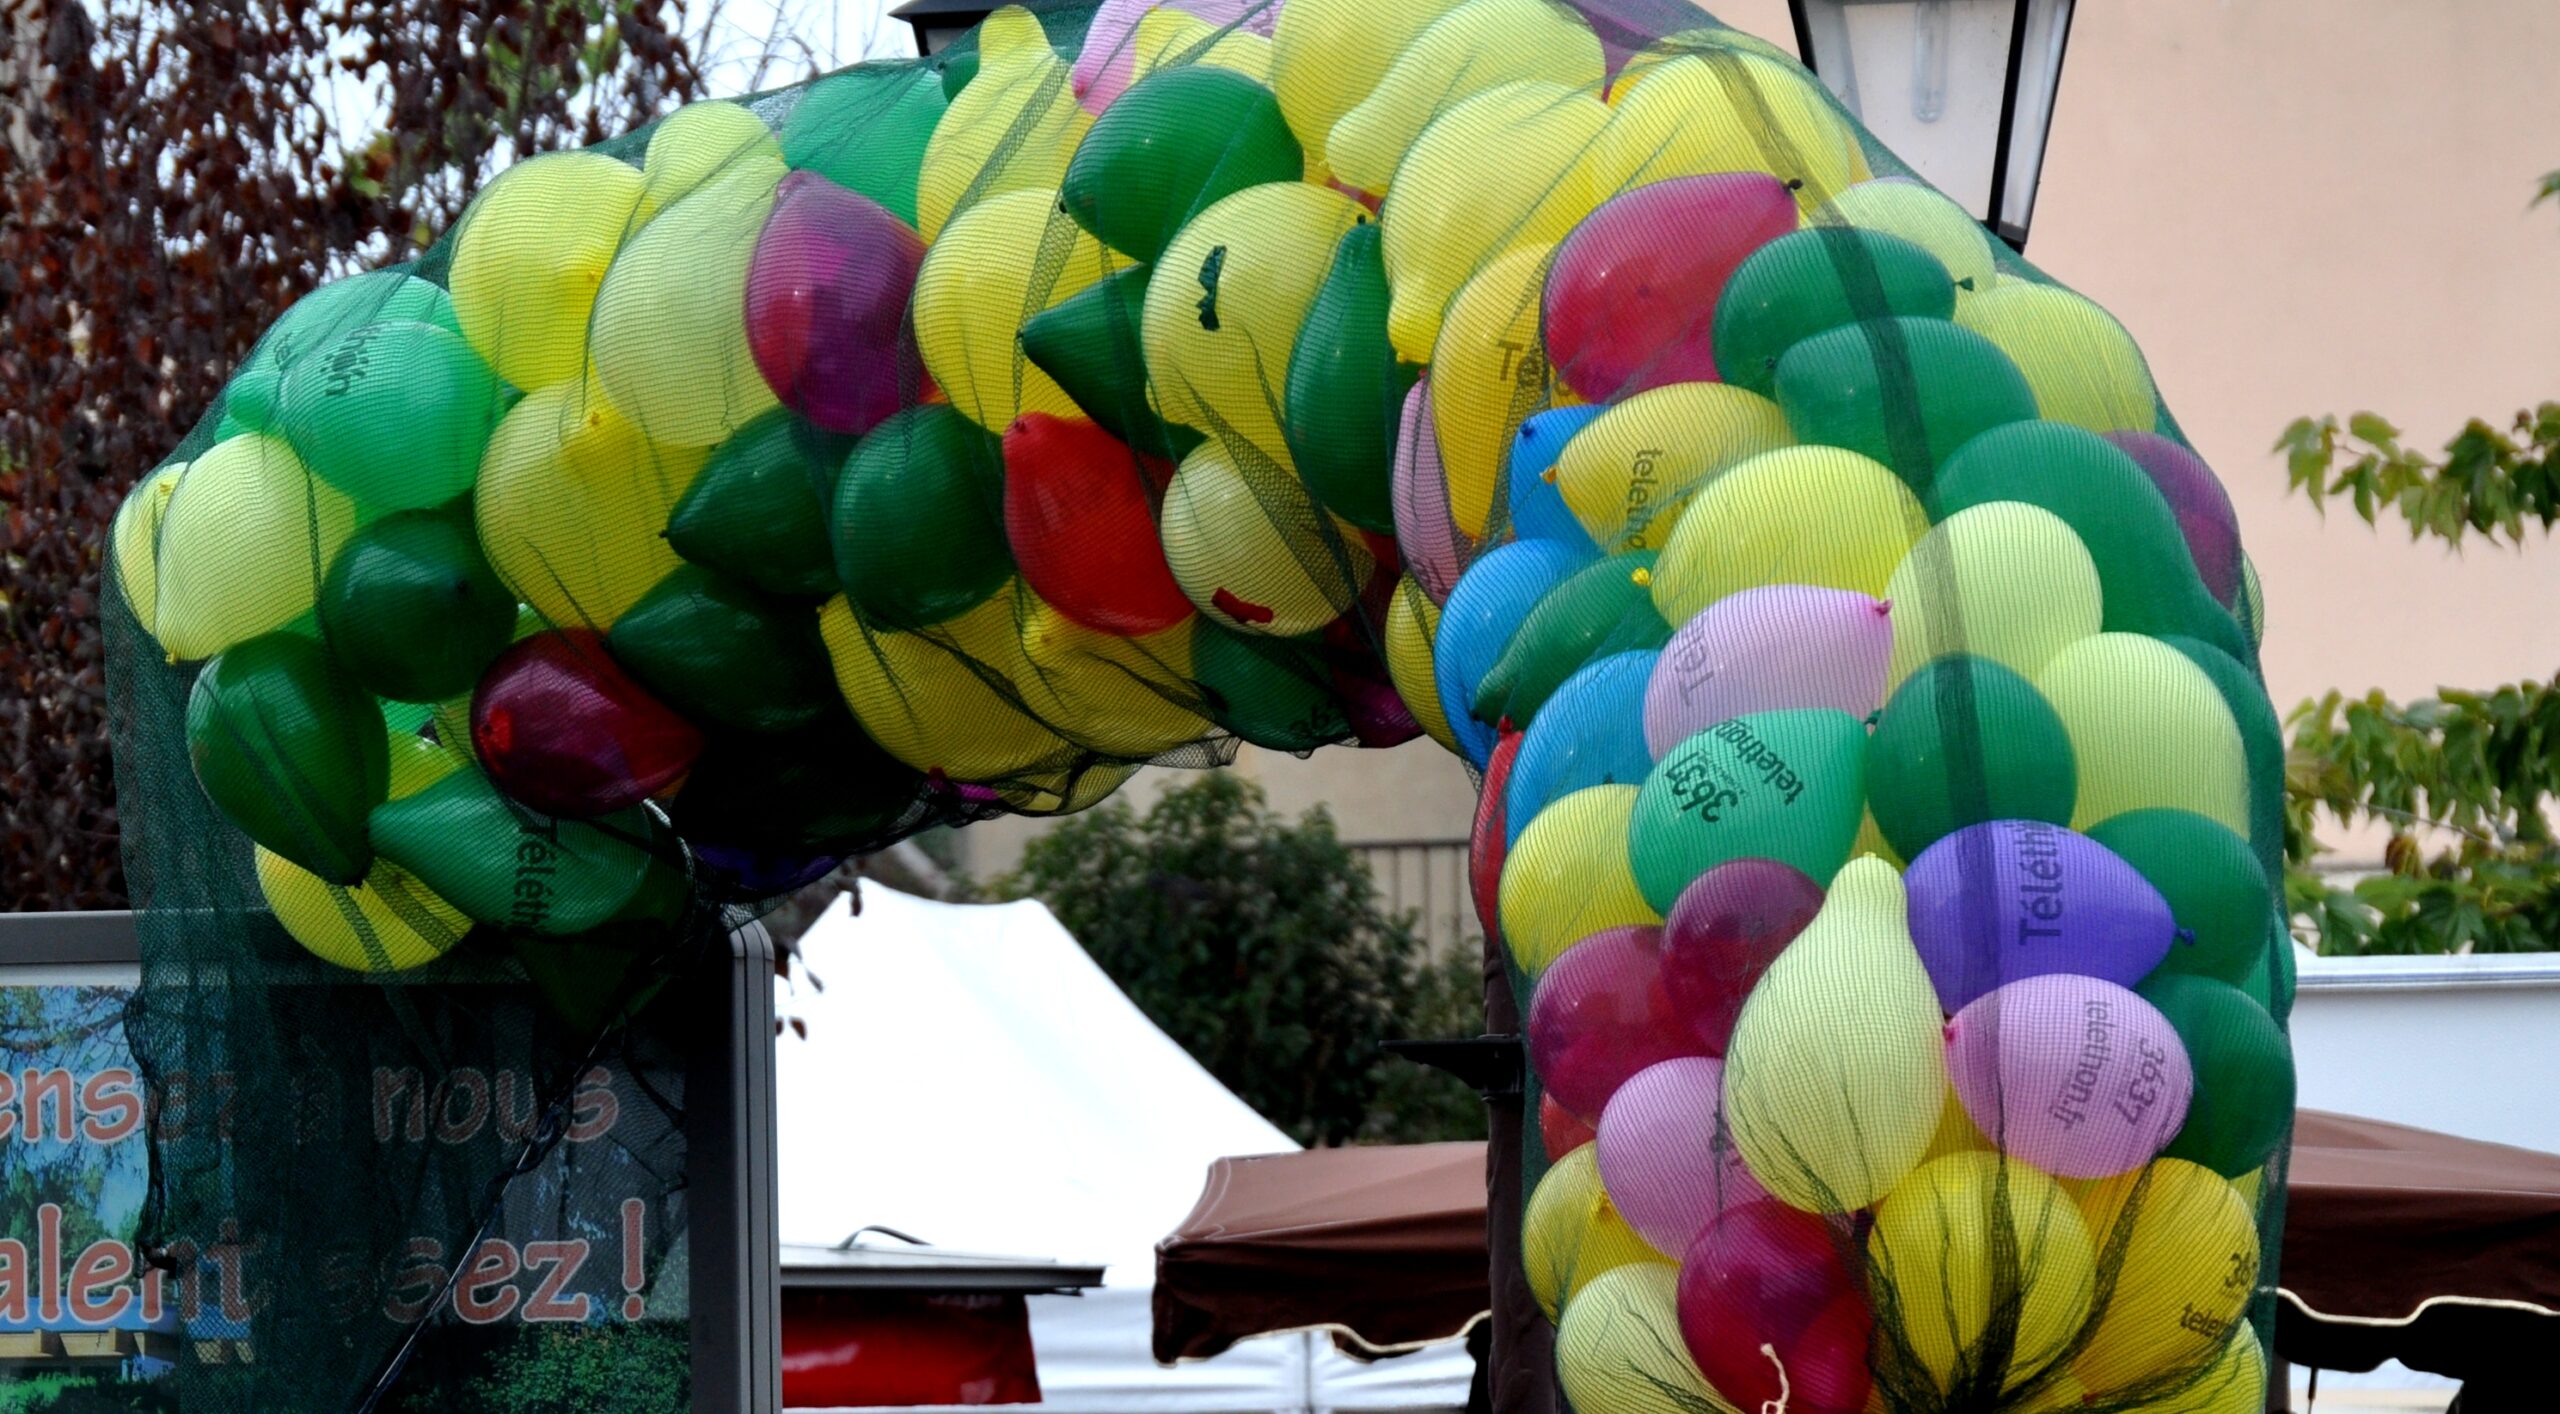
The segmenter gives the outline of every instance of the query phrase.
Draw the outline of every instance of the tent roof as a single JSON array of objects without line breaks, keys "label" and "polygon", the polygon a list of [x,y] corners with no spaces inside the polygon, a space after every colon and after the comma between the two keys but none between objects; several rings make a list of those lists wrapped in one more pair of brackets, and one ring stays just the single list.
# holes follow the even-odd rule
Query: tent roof
[{"label": "tent roof", "polygon": [[805,1022],[806,1037],[788,1028],[777,1042],[776,1085],[781,1238],[787,1242],[832,1245],[864,1225],[885,1225],[941,1246],[1110,1264],[1114,1283],[1152,1281],[1155,1243],[1185,1218],[1210,1163],[1229,1154],[1282,1152],[1299,1147],[1205,1071],[1131,1002],[1038,901],[989,906],[941,904],[866,882],[859,916],[839,897],[800,940],[802,973],[780,1008]]}]

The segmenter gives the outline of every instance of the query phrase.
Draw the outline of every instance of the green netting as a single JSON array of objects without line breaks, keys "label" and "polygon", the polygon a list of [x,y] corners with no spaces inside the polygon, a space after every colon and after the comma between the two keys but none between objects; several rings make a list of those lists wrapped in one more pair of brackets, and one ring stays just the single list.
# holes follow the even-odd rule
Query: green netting
[{"label": "green netting", "polygon": [[[115,528],[119,782],[148,957],[136,1046],[155,1075],[230,1075],[247,1127],[157,1133],[153,1244],[236,1224],[257,1290],[345,1296],[256,1306],[258,1366],[186,1365],[206,1408],[334,1408],[437,1392],[494,1283],[421,1284],[414,1253],[560,1240],[629,1193],[657,1242],[680,1228],[678,1038],[650,1017],[651,990],[724,929],[840,860],[933,825],[1083,809],[1141,766],[1433,737],[1485,782],[1478,903],[1513,959],[1542,1109],[1523,1244],[1568,1396],[1583,1410],[2242,1411],[2260,1399],[2291,1104],[2278,744],[2230,504],[2175,428],[2129,335],[1906,171],[1785,53],[1670,0],[1206,0],[1192,8],[1006,9],[939,60],[866,65],[508,170],[422,261],[326,286],[279,319],[200,430],[139,488]],[[462,1074],[518,1076],[536,1121],[443,1144],[325,1141],[388,1129],[380,1088],[415,1070],[441,1116]],[[568,1134],[598,1068],[633,1089],[610,1164]],[[673,1309],[615,1285],[595,1320]]]}]

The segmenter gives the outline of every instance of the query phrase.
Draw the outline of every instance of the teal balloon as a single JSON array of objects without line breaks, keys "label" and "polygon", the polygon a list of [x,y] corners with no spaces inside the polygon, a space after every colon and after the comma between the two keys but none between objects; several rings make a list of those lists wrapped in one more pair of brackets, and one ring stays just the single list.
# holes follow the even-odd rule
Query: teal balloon
[{"label": "teal balloon", "polygon": [[1061,189],[1063,210],[1104,244],[1142,262],[1154,262],[1190,218],[1227,195],[1259,184],[1299,180],[1304,168],[1304,155],[1271,89],[1241,73],[1213,65],[1183,64],[1157,69],[1126,89],[1094,120],[1069,163]]},{"label": "teal balloon", "polygon": [[1755,251],[1738,266],[1717,297],[1712,332],[1715,367],[1721,380],[1767,396],[1773,391],[1779,358],[1803,339],[1864,319],[1891,315],[1951,319],[1957,291],[1949,272],[1933,255],[1915,243],[1881,231],[1836,225],[1811,227],[1782,236]]},{"label": "teal balloon", "polygon": [[581,933],[614,920],[636,916],[670,916],[680,902],[684,877],[675,840],[644,808],[635,806],[589,821],[537,815],[501,794],[477,768],[453,772],[414,794],[382,802],[372,810],[368,831],[374,848],[477,923],[552,935]]},{"label": "teal balloon", "polygon": [[472,488],[492,429],[505,407],[500,380],[459,335],[429,323],[399,321],[364,325],[311,352],[284,379],[276,419],[279,429],[310,469],[368,510],[403,510],[441,505]]},{"label": "teal balloon", "polygon": [[217,441],[239,431],[269,431],[274,429],[283,373],[274,361],[242,367],[223,389],[221,404],[223,426],[230,428],[231,432],[217,431]]},{"label": "teal balloon", "polygon": [[1893,693],[1877,719],[1866,757],[1869,807],[1879,829],[1901,859],[1911,860],[1940,838],[1971,825],[1998,820],[2033,820],[2068,826],[2076,803],[2076,763],[2067,731],[2058,715],[2030,681],[1993,659],[1952,653],[1922,666]]},{"label": "teal balloon", "polygon": [[1640,789],[1631,818],[1629,844],[1634,877],[1649,905],[1666,915],[1688,884],[1714,866],[1744,857],[1777,860],[1817,880],[1831,879],[1847,861],[1861,824],[1865,794],[1866,729],[1858,719],[1834,708],[1776,710],[1735,717],[1690,737],[1658,761]]},{"label": "teal balloon", "polygon": [[1672,633],[1654,605],[1650,588],[1655,552],[1633,551],[1594,560],[1549,590],[1526,615],[1476,689],[1470,710],[1477,721],[1496,726],[1506,720],[1524,731],[1548,697],[1585,664],[1617,653],[1659,649]]},{"label": "teal balloon", "polygon": [[775,409],[752,421],[716,449],[671,512],[666,534],[670,547],[687,560],[776,595],[822,597],[839,591],[827,519],[836,479],[852,440],[816,428],[787,409]]},{"label": "teal balloon", "polygon": [[1343,235],[1294,346],[1286,381],[1282,429],[1299,476],[1318,503],[1361,528],[1393,533],[1392,468],[1402,406],[1421,370],[1399,361],[1386,330],[1389,299],[1379,224],[1363,220]]},{"label": "teal balloon", "polygon": [[855,67],[810,83],[783,121],[780,140],[784,162],[793,169],[815,171],[838,185],[870,198],[912,227],[917,222],[917,184],[924,151],[948,104],[942,85],[929,67],[900,64]]},{"label": "teal balloon", "polygon": [[810,605],[774,597],[690,563],[672,571],[617,620],[605,637],[610,656],[656,697],[697,725],[753,732],[779,732],[810,725],[841,704]]},{"label": "teal balloon", "polygon": [[1152,401],[1140,333],[1150,267],[1132,266],[1100,280],[1024,322],[1019,336],[1025,358],[1051,376],[1087,416],[1139,454],[1177,463],[1206,438],[1198,430],[1162,419]]},{"label": "teal balloon", "polygon": [[1975,436],[1994,427],[2037,417],[2034,393],[2016,366],[1989,339],[1942,318],[1899,317],[1865,320],[1801,340],[1779,358],[1774,394],[1799,442],[1845,447],[1890,467],[1925,501],[1940,465]]},{"label": "teal balloon", "polygon": [[487,666],[512,640],[519,606],[482,554],[469,506],[459,503],[435,509],[397,512],[360,527],[330,562],[317,602],[317,621],[332,653],[368,692],[399,703],[435,703],[469,692]]},{"label": "teal balloon", "polygon": [[2184,1124],[2162,1156],[2185,1159],[2233,1179],[2265,1164],[2282,1142],[2294,1118],[2296,1076],[2286,1038],[2266,1009],[2231,985],[2204,977],[2180,973],[2153,975],[2135,990],[2170,1022],[2184,1044],[2193,1077],[2193,1092]]},{"label": "teal balloon", "polygon": [[2156,969],[2162,973],[2191,973],[2230,983],[2244,983],[2266,960],[2270,916],[2277,903],[2267,873],[2247,841],[2213,819],[2185,810],[2161,808],[2126,812],[2094,824],[2085,833],[2132,866],[2165,898],[2182,935]]},{"label": "teal balloon", "polygon": [[360,273],[319,286],[291,306],[270,325],[233,380],[256,371],[282,377],[313,351],[358,328],[373,323],[408,321],[428,323],[459,335],[459,323],[449,294],[440,285],[398,269]]},{"label": "teal balloon", "polygon": [[311,637],[279,631],[235,644],[204,665],[190,692],[184,721],[189,760],[208,798],[253,841],[329,882],[351,887],[363,881],[373,860],[365,819],[388,792],[388,730],[375,699]]},{"label": "teal balloon", "polygon": [[1000,441],[945,403],[904,409],[876,427],[856,446],[837,482],[829,531],[838,577],[848,597],[870,622],[911,631],[950,619],[984,601],[1015,573],[1003,526],[1003,471]]},{"label": "teal balloon", "polygon": [[1213,722],[1247,743],[1273,750],[1302,752],[1352,737],[1354,728],[1332,689],[1329,669],[1316,645],[1298,640],[1233,632],[1200,616],[1194,619],[1192,676],[1202,692],[1205,712]]},{"label": "teal balloon", "polygon": [[2155,635],[2188,634],[2236,656],[2251,652],[2237,620],[2207,590],[2166,499],[2133,459],[2097,433],[2056,422],[2027,421],[1996,427],[1965,444],[1942,467],[1927,500],[1932,519],[1941,521],[1963,509],[1993,501],[2020,501],[2047,509],[2068,524],[2091,554],[2102,585],[2104,630]]},{"label": "teal balloon", "polygon": [[895,760],[839,704],[798,729],[769,733],[714,732],[669,810],[673,823],[689,842],[789,854],[850,852],[887,843],[926,799],[924,774]]}]

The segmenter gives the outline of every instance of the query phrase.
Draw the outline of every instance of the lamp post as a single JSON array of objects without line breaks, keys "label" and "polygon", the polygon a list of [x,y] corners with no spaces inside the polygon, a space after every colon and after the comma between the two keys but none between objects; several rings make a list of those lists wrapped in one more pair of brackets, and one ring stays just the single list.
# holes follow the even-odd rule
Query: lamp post
[{"label": "lamp post", "polygon": [[986,18],[996,7],[979,0],[911,0],[889,11],[890,18],[905,22],[913,29],[919,56],[930,56],[939,52]]},{"label": "lamp post", "polygon": [[1927,180],[1966,208],[2012,248],[2024,250],[2075,0],[1790,0],[1799,53],[1848,110]]}]

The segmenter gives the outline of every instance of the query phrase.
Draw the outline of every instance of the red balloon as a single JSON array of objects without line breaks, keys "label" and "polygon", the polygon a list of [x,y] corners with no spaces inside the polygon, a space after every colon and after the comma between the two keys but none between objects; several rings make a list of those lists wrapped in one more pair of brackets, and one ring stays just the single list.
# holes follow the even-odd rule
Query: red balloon
[{"label": "red balloon", "polygon": [[1591,402],[1613,400],[1662,385],[1716,379],[1711,337],[1717,299],[1734,270],[1759,246],[1798,229],[1798,206],[1784,183],[1764,173],[1734,172],[1673,178],[1614,196],[1581,222],[1557,249],[1543,295],[1543,331],[1549,358],[1565,383]]},{"label": "red balloon", "polygon": [[875,202],[809,171],[794,171],[780,181],[774,206],[751,257],[743,309],[750,351],[766,382],[781,401],[824,429],[845,433],[867,433],[921,391],[921,364],[906,333],[909,303],[926,247],[916,233]]},{"label": "red balloon", "polygon": [[1003,435],[1005,530],[1018,568],[1032,589],[1071,620],[1102,633],[1136,636],[1171,628],[1196,612],[1169,569],[1158,533],[1157,511],[1171,471],[1160,462],[1139,456],[1092,421],[1034,412],[1019,417]]},{"label": "red balloon", "polygon": [[1581,1115],[1598,1116],[1621,1084],[1636,1073],[1662,1061],[1706,1054],[1695,1031],[1663,982],[1660,927],[1631,925],[1610,928],[1586,937],[1565,951],[1538,979],[1526,1025],[1528,1050],[1549,1096]]},{"label": "red balloon", "polygon": [[1487,938],[1498,946],[1501,942],[1498,903],[1500,877],[1507,850],[1504,799],[1508,779],[1520,747],[1522,732],[1503,732],[1487,757],[1469,844],[1470,887],[1479,920]]},{"label": "red balloon", "polygon": [[1539,1114],[1541,1139],[1546,1156],[1551,1163],[1562,1158],[1571,1151],[1595,1140],[1596,1132],[1594,1124],[1561,1105],[1551,1093],[1541,1096]]},{"label": "red balloon", "polygon": [[703,737],[693,725],[643,690],[608,655],[601,635],[586,629],[565,629],[535,635],[511,646],[488,667],[472,695],[471,726],[474,746],[490,778],[508,796],[538,812],[568,818],[597,817],[635,804],[681,781],[702,749]]},{"label": "red balloon", "polygon": [[1693,1241],[1682,1263],[1676,1300],[1683,1341],[1710,1386],[1739,1408],[1783,1407],[1793,1414],[1860,1414],[1872,1385],[1866,1357],[1871,1325],[1862,1289],[1844,1256],[1857,1247],[1852,1237],[1816,1216],[1764,1198],[1741,1204],[1722,1213]]},{"label": "red balloon", "polygon": [[1794,867],[1769,859],[1745,858],[1719,865],[1694,880],[1679,896],[1663,927],[1662,972],[1666,988],[1707,1055],[1722,1057],[1748,993],[1786,945],[1812,921],[1824,901],[1824,887]]}]

